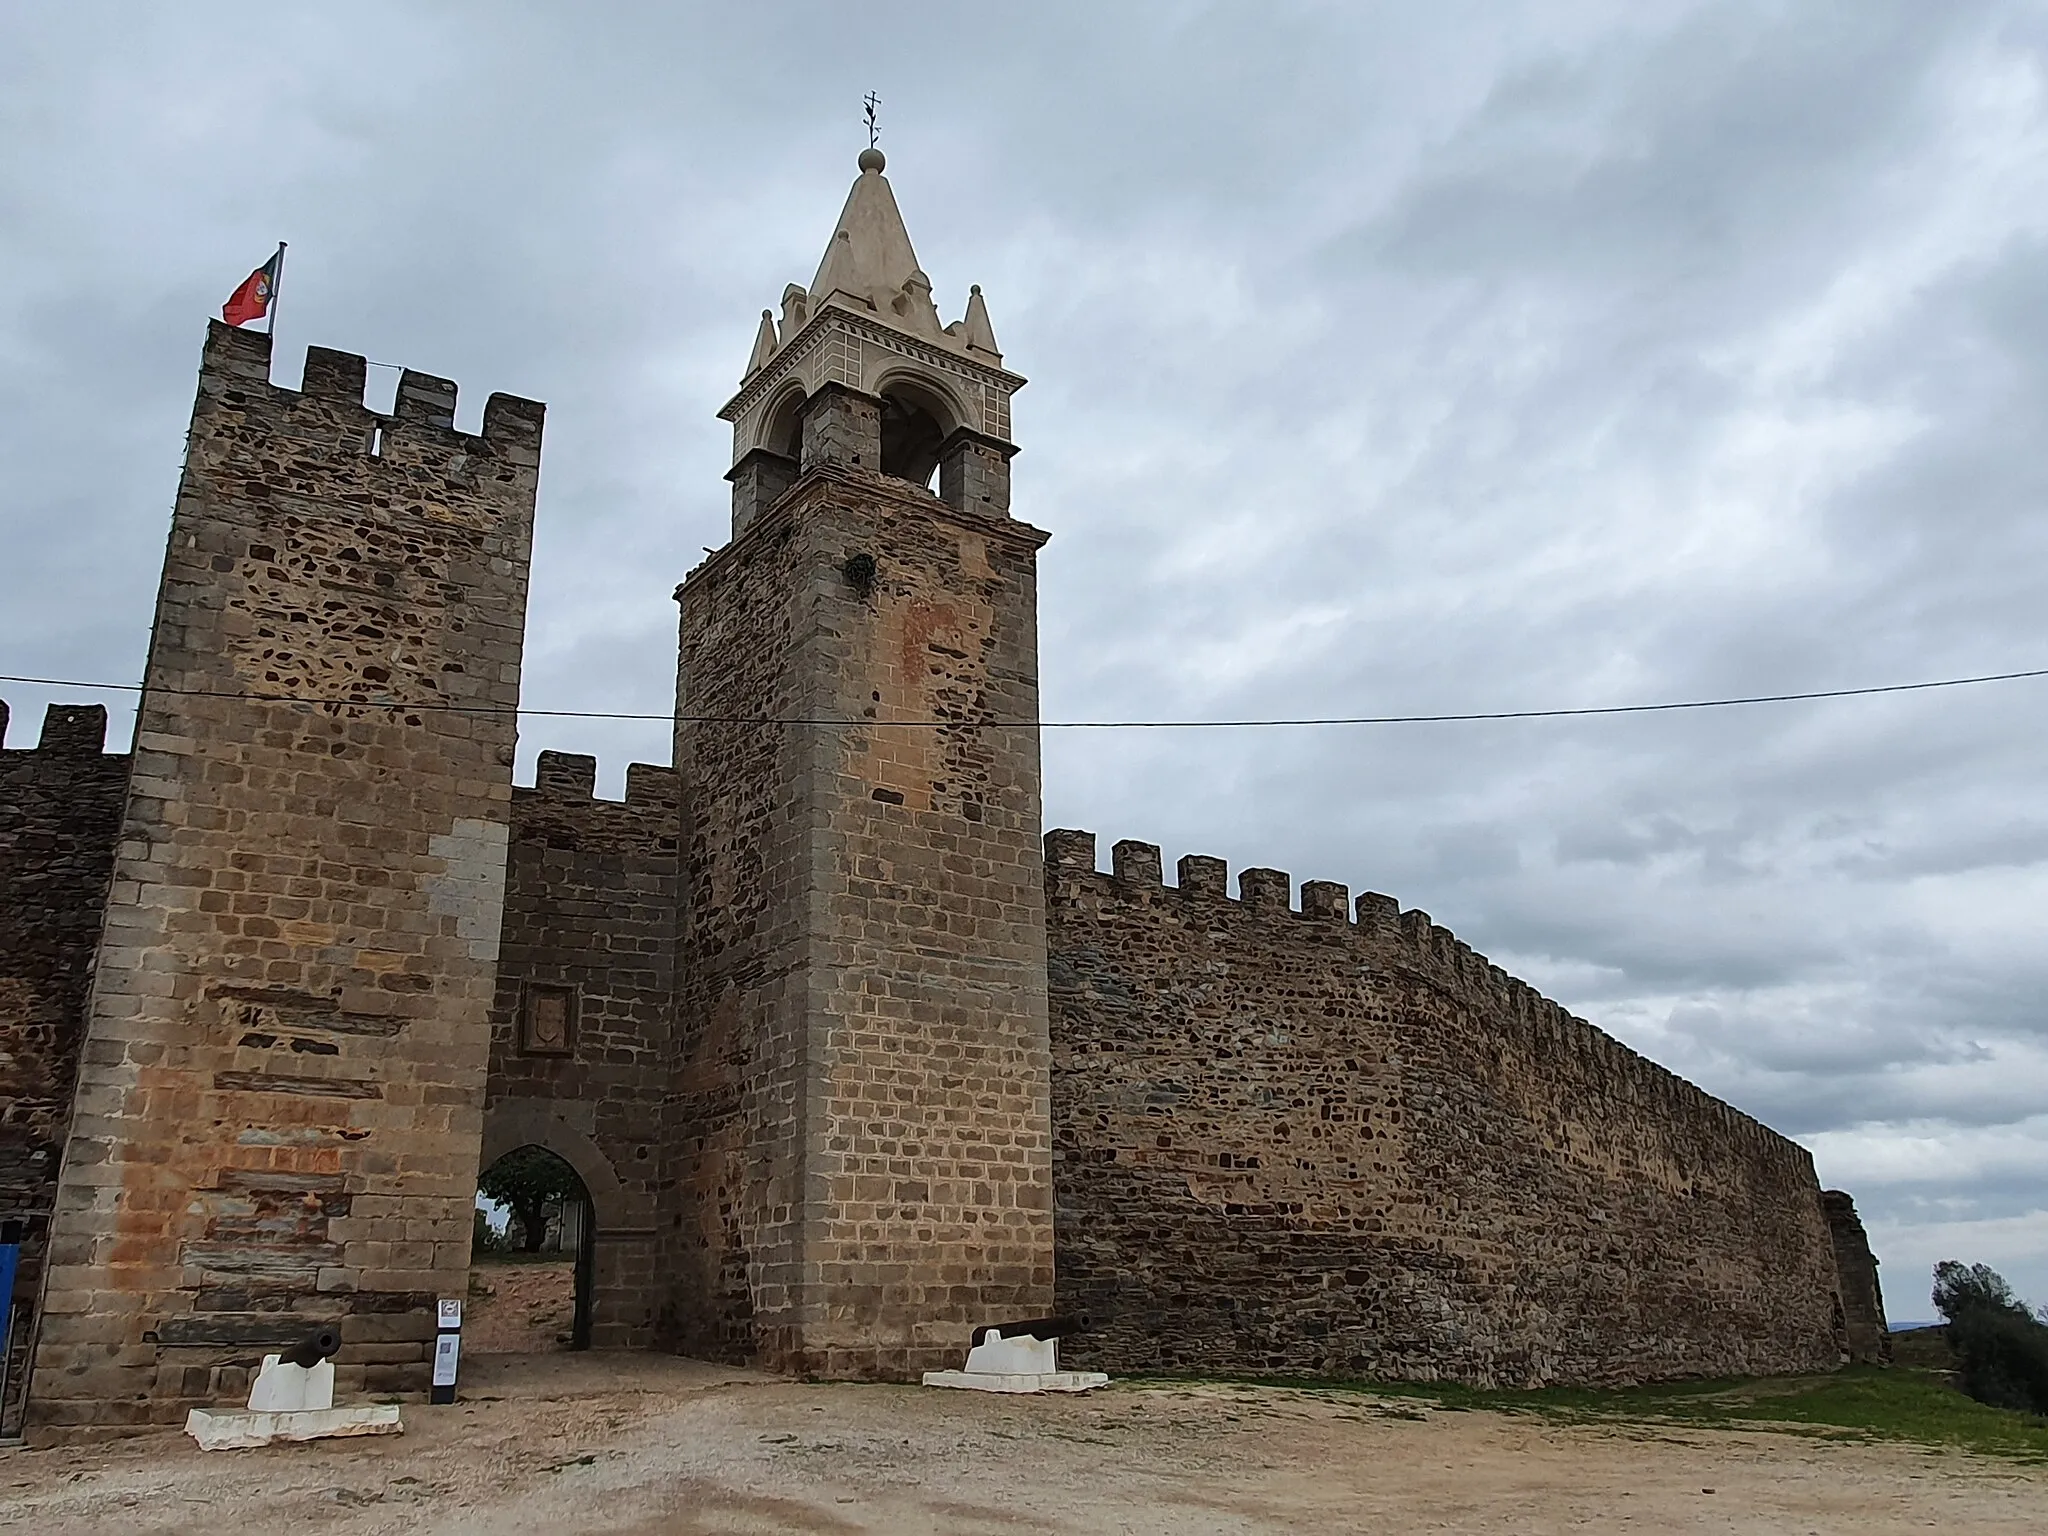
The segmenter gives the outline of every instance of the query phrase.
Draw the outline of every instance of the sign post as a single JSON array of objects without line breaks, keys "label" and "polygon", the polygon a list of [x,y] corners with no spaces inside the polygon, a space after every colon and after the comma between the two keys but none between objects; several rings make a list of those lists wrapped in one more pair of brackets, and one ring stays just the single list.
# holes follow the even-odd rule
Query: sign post
[{"label": "sign post", "polygon": [[459,1361],[462,1300],[442,1298],[437,1303],[437,1332],[432,1370],[430,1402],[434,1404],[452,1404],[456,1399],[456,1385]]}]

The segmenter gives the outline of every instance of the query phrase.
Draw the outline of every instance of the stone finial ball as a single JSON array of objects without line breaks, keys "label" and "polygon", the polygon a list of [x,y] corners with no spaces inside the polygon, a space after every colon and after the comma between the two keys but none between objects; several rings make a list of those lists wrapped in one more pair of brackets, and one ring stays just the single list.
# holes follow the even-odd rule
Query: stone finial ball
[{"label": "stone finial ball", "polygon": [[862,152],[858,159],[859,169],[864,172],[872,171],[878,173],[884,170],[886,165],[885,155],[877,148],[871,147]]}]

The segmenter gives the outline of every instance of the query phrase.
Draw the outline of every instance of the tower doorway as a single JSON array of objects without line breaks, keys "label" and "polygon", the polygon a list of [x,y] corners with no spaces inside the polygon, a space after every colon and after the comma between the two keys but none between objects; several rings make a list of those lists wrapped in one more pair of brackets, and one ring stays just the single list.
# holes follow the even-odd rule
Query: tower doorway
[{"label": "tower doorway", "polygon": [[498,1156],[479,1176],[470,1273],[470,1299],[465,1320],[465,1348],[476,1353],[539,1353],[590,1348],[596,1231],[596,1209],[583,1179],[565,1159],[544,1147],[529,1142]]}]

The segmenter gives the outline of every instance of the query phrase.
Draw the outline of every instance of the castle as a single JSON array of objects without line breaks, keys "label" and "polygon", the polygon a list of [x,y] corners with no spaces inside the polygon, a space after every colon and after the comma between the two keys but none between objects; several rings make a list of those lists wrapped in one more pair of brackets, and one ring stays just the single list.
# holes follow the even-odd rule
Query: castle
[{"label": "castle", "polygon": [[600,1348],[663,1348],[821,1376],[898,1378],[957,1361],[974,1324],[1057,1311],[1090,1317],[1071,1358],[1101,1368],[1346,1373],[1518,1384],[1820,1370],[1885,1351],[1874,1263],[1847,1196],[1822,1194],[1805,1150],[1625,1049],[1387,897],[1287,875],[1191,855],[1167,884],[1158,847],[1118,841],[1103,872],[1092,834],[1041,830],[1034,529],[1010,515],[1013,393],[980,290],[943,326],[875,150],[868,152],[814,280],[764,314],[731,421],[732,538],[681,581],[673,767],[632,766],[622,802],[595,799],[593,759],[543,751],[532,787],[513,784],[516,713],[543,407],[493,394],[476,435],[456,429],[454,384],[406,370],[388,415],[366,409],[364,358],[312,347],[298,391],[273,385],[267,335],[209,327],[130,755],[105,754],[102,709],[53,706],[37,748],[0,751],[0,1238],[21,1244],[14,1364],[31,1423],[52,1428],[155,1424],[239,1395],[255,1357],[321,1323],[340,1326],[342,1392],[424,1389],[439,1297],[465,1294],[478,1170],[529,1144],[568,1161],[588,1191],[579,1333]]}]

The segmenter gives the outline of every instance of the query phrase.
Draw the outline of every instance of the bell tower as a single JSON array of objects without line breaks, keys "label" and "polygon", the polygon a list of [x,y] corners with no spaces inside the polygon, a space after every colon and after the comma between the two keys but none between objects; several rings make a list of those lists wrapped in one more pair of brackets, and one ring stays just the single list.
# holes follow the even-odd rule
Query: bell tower
[{"label": "bell tower", "polygon": [[720,414],[734,425],[733,516],[735,538],[810,468],[830,464],[927,486],[937,470],[940,498],[955,510],[1009,516],[1010,398],[1026,381],[1004,369],[980,286],[971,288],[963,319],[941,326],[929,279],[919,267],[878,151],[870,147],[809,290],[792,284],[784,290],[780,322],[765,309],[741,390]]},{"label": "bell tower", "polygon": [[685,798],[684,1051],[670,1126],[670,1176],[680,1198],[670,1313],[681,1346],[821,1375],[901,1377],[956,1361],[974,1324],[1043,1313],[1052,1303],[1052,1202],[1034,561],[1047,535],[1010,517],[1010,398],[1025,381],[1006,370],[978,287],[959,321],[942,325],[876,149],[869,149],[809,289],[791,285],[762,322],[740,391],[720,414],[734,426],[732,538],[682,583],[676,753]]}]

